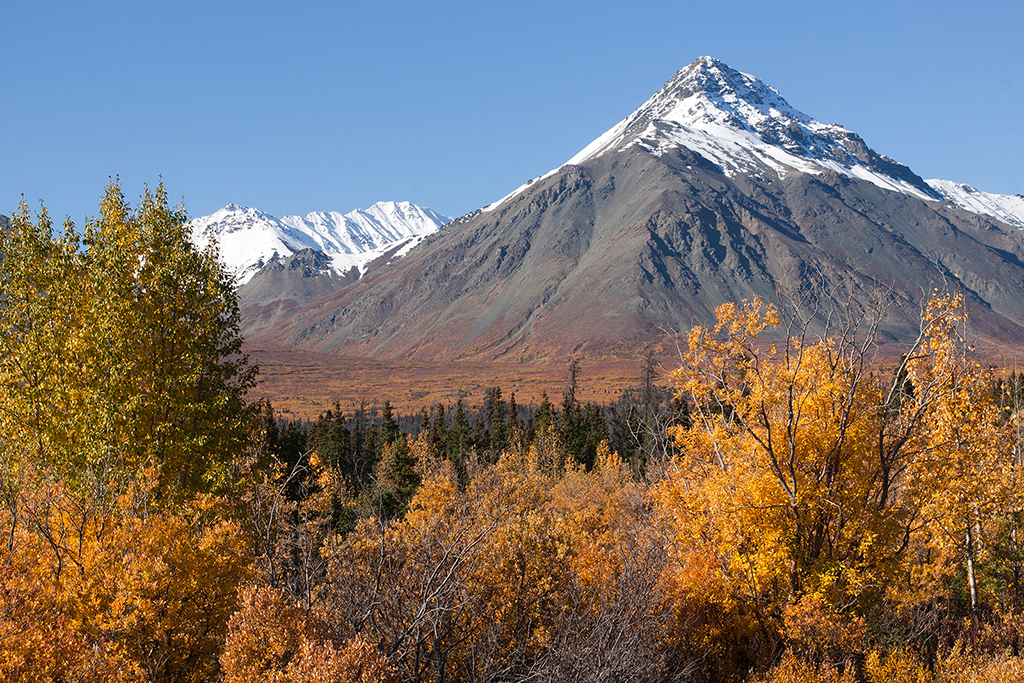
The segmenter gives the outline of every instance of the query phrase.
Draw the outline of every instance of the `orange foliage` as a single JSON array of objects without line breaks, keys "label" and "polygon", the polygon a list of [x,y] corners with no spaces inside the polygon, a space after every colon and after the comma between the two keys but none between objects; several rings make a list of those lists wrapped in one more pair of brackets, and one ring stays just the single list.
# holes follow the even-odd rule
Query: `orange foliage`
[{"label": "orange foliage", "polygon": [[[643,496],[616,455],[603,446],[593,473],[573,468],[561,475],[551,472],[552,462],[536,449],[512,448],[492,466],[469,459],[469,485],[461,486],[454,467],[426,449],[425,435],[409,444],[419,463],[423,481],[404,518],[389,522],[376,518],[362,520],[350,535],[330,538],[322,551],[328,560],[323,589],[316,602],[343,638],[360,635],[380,644],[403,679],[470,679],[521,672],[541,661],[553,669],[574,665],[565,659],[583,651],[568,641],[591,638],[599,625],[621,624],[634,633],[618,639],[632,647],[641,639],[648,653],[658,646],[656,639],[632,620],[638,604],[657,597],[652,587],[661,568],[642,567],[654,539],[638,542],[636,506],[644,504]],[[632,659],[617,657],[624,667],[633,666]]]},{"label": "orange foliage", "polygon": [[842,671],[830,664],[817,664],[809,663],[797,657],[791,652],[787,651],[779,663],[770,670],[763,676],[753,678],[751,683],[855,683],[856,679],[850,666]]},{"label": "orange foliage", "polygon": [[792,651],[803,658],[814,662],[849,663],[852,656],[865,650],[867,630],[866,620],[862,617],[849,617],[828,609],[814,596],[806,596],[798,602],[786,606],[784,614],[785,635]]},{"label": "orange foliage", "polygon": [[[100,511],[68,493],[60,481],[48,484],[26,485],[16,500],[17,506],[0,511],[0,520],[7,541],[0,550],[0,568],[5,578],[0,596],[0,678],[7,680],[49,680],[55,671],[71,680],[154,681],[202,681],[212,676],[226,623],[233,610],[237,586],[246,573],[249,560],[241,529],[232,522],[205,518],[202,508],[178,515],[160,514],[141,516],[122,510]],[[14,519],[11,508],[25,519]]]},{"label": "orange foliage", "polygon": [[691,402],[691,423],[673,430],[680,453],[666,476],[650,493],[674,544],[674,567],[666,578],[682,615],[701,615],[707,626],[705,646],[745,642],[763,657],[775,633],[789,632],[794,646],[812,647],[816,657],[860,647],[856,619],[894,601],[916,602],[936,594],[924,578],[967,557],[969,582],[974,586],[975,559],[984,551],[976,537],[991,533],[990,524],[1009,506],[1010,461],[981,370],[967,359],[960,330],[965,319],[961,297],[935,297],[925,311],[922,334],[890,382],[869,371],[866,343],[848,333],[810,343],[799,335],[774,346],[757,342],[759,332],[782,321],[773,308],[759,303],[721,306],[715,327],[691,329],[682,365],[673,375],[679,395]]},{"label": "orange foliage", "polygon": [[326,626],[315,614],[294,605],[279,591],[269,588],[251,587],[242,593],[238,610],[231,618],[221,662],[225,683],[313,683],[324,681],[343,683],[387,683],[393,680],[392,672],[376,648],[359,637],[352,638],[340,647],[334,643]]}]

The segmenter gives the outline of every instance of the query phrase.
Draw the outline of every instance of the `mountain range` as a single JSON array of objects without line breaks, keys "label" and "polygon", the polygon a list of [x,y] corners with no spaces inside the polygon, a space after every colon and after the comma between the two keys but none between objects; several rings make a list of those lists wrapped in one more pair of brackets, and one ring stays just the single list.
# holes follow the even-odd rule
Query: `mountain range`
[{"label": "mountain range", "polygon": [[329,261],[328,269],[339,275],[344,275],[353,269],[360,270],[387,250],[398,244],[411,248],[423,237],[453,219],[426,208],[406,202],[387,201],[345,214],[334,212],[315,212],[302,216],[285,216],[279,219],[257,209],[230,204],[210,215],[193,219],[190,223],[193,241],[199,246],[205,246],[212,238],[217,240],[222,260],[235,275],[239,285],[245,284],[262,268],[268,264],[308,249],[320,253]]},{"label": "mountain range", "polygon": [[[376,259],[351,270],[314,219],[282,219],[277,253],[250,262],[239,290],[246,335],[254,343],[369,357],[437,361],[478,360],[555,360],[582,355],[629,356],[673,331],[711,322],[718,304],[745,299],[788,300],[811,314],[813,327],[825,324],[822,312],[838,301],[859,306],[883,298],[887,309],[878,331],[883,340],[916,336],[921,299],[935,287],[961,288],[969,304],[975,334],[998,344],[1024,340],[1024,196],[986,193],[956,182],[923,179],[906,166],[871,149],[857,134],[837,124],[823,124],[794,108],[770,85],[704,56],[677,73],[643,105],[565,163],[489,205],[439,228],[407,236],[418,244],[374,242]],[[223,249],[234,232],[218,227]]]}]

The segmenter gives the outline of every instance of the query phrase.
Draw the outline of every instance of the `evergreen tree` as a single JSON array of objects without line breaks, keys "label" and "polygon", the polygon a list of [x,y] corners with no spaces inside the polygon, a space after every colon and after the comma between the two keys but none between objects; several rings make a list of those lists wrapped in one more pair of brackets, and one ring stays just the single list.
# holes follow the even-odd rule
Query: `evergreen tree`
[{"label": "evergreen tree", "polygon": [[395,419],[391,402],[386,400],[383,407],[380,436],[381,435],[381,444],[391,444],[398,440],[401,436],[401,431]]},{"label": "evergreen tree", "polygon": [[379,509],[384,516],[391,518],[402,516],[419,486],[421,478],[417,468],[417,458],[409,446],[408,439],[400,430],[390,401],[385,401],[383,408],[379,439],[380,449],[380,460],[377,470],[378,490],[377,497]]},{"label": "evergreen tree", "polygon": [[570,363],[567,373],[567,385],[563,393],[562,414],[558,424],[558,437],[567,458],[572,458],[575,462],[585,465],[588,469],[593,466],[596,455],[596,443],[591,450],[589,446],[590,428],[590,418],[581,407],[576,397],[578,388],[580,369],[578,359],[573,358]]},{"label": "evergreen tree", "polygon": [[369,483],[376,464],[376,432],[370,433],[370,423],[365,404],[361,402],[359,406],[354,410],[351,422],[352,458],[353,462],[353,479],[355,483],[356,490],[361,490]]},{"label": "evergreen tree", "polygon": [[357,494],[361,484],[357,475],[354,454],[353,434],[347,426],[344,414],[340,410],[336,413],[328,411],[326,415],[319,419],[312,429],[309,439],[311,449],[316,450],[321,465],[335,471],[345,484],[350,493]]},{"label": "evergreen tree", "polygon": [[538,428],[542,428],[553,423],[555,418],[554,414],[553,405],[550,401],[545,390],[542,394],[542,400],[539,406],[535,417],[535,421]]},{"label": "evergreen tree", "polygon": [[444,405],[439,403],[436,407],[431,425],[431,438],[436,448],[440,451],[447,452],[447,437],[448,427],[446,422],[446,418]]},{"label": "evergreen tree", "polygon": [[508,408],[502,397],[500,387],[495,386],[487,391],[484,406],[484,411],[489,429],[489,441],[486,448],[493,451],[500,451],[508,446],[509,427],[507,421]]},{"label": "evergreen tree", "polygon": [[461,395],[457,400],[452,428],[447,431],[446,437],[446,448],[448,458],[458,474],[461,482],[466,483],[466,458],[468,450],[469,428],[468,419],[466,415],[464,402]]},{"label": "evergreen tree", "polygon": [[515,392],[510,392],[509,405],[509,418],[508,431],[510,440],[513,440],[524,446],[525,432],[522,421],[518,418],[519,408],[516,401]]}]

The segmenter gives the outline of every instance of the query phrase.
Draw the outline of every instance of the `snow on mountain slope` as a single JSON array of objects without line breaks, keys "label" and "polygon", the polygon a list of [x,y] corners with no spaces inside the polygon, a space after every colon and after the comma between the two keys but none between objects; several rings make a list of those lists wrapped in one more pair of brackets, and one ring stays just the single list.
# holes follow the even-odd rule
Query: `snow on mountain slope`
[{"label": "snow on mountain slope", "polygon": [[926,181],[945,198],[960,207],[972,212],[991,216],[1003,222],[1024,230],[1024,198],[1021,194],[1003,195],[980,191],[969,185],[936,179]]},{"label": "snow on mountain slope", "polygon": [[207,246],[211,238],[216,238],[219,244],[221,259],[236,276],[238,284],[246,283],[273,255],[289,255],[310,245],[290,234],[292,230],[276,218],[257,209],[230,204],[210,215],[195,218],[190,221],[193,243],[202,248]]},{"label": "snow on mountain slope", "polygon": [[279,219],[257,209],[230,204],[210,215],[193,219],[191,223],[193,242],[204,247],[213,236],[218,240],[222,259],[235,274],[239,285],[244,284],[274,256],[286,257],[308,247],[322,252],[332,258],[332,268],[341,274],[354,267],[360,268],[400,242],[417,243],[422,237],[435,231],[451,219],[426,208],[406,202],[379,202],[367,209],[343,214],[336,212],[315,212],[303,216],[285,216]]},{"label": "snow on mountain slope", "polygon": [[790,106],[774,88],[750,75],[741,73],[710,57],[701,57],[673,77],[666,85],[635,112],[567,162],[579,164],[608,150],[637,145],[658,156],[673,147],[685,147],[699,153],[720,166],[725,175],[746,174],[757,175],[769,170],[781,176],[791,169],[814,173],[826,169],[868,180],[886,189],[894,189],[926,198],[935,198],[931,189],[906,168],[870,150],[859,136],[837,124],[822,124]]},{"label": "snow on mountain slope", "polygon": [[[823,124],[792,107],[774,88],[750,75],[739,72],[710,57],[701,57],[674,75],[672,79],[637,110],[595,140],[566,163],[578,165],[610,151],[637,146],[658,157],[676,146],[697,152],[714,163],[729,177],[744,173],[758,177],[773,174],[780,178],[792,170],[813,173],[829,170],[867,180],[884,188],[907,193],[926,199],[940,199],[939,194],[908,168],[871,150],[858,135],[837,124]],[[532,181],[484,209],[491,210],[536,181]],[[552,175],[556,169],[538,179]]]},{"label": "snow on mountain slope", "polygon": [[[577,166],[608,152],[636,146],[658,157],[680,146],[696,152],[714,163],[727,177],[742,174],[762,178],[798,171],[816,174],[828,170],[865,180],[885,189],[906,193],[926,200],[945,200],[969,211],[985,214],[1024,229],[1024,199],[1019,195],[995,195],[949,181],[921,179],[907,167],[870,149],[858,135],[837,124],[823,124],[792,107],[773,87],[748,74],[744,74],[711,57],[700,57],[675,75],[643,105],[566,162]],[[554,169],[482,209],[489,212],[523,191],[526,187],[559,171]]]}]

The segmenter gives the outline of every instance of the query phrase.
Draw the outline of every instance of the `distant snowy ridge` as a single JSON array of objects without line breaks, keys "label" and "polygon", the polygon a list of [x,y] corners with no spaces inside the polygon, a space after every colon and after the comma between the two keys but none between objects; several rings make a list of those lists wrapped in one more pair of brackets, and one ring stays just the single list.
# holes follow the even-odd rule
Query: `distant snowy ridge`
[{"label": "distant snowy ridge", "polygon": [[1020,194],[1004,195],[980,191],[969,185],[936,179],[926,181],[948,201],[971,212],[988,215],[1017,228],[1024,229],[1024,197]]},{"label": "distant snowy ridge", "polygon": [[331,258],[331,269],[341,274],[355,267],[361,270],[364,265],[404,242],[403,249],[409,248],[450,221],[449,217],[408,202],[378,202],[369,208],[344,214],[337,212],[315,212],[302,216],[285,216],[279,219],[258,209],[230,204],[212,214],[194,219],[190,222],[193,242],[203,248],[215,236],[219,244],[221,259],[236,276],[238,285],[245,284],[258,270],[275,257],[283,258],[307,248],[322,252]]},{"label": "distant snowy ridge", "polygon": [[[931,201],[947,200],[969,211],[988,214],[1016,226],[1024,228],[1024,201],[1017,195],[992,195],[946,181],[925,181],[907,167],[870,149],[858,135],[837,124],[823,124],[792,107],[774,88],[755,77],[737,71],[710,57],[700,57],[675,75],[643,105],[567,161],[565,165],[578,165],[612,151],[637,147],[659,157],[674,148],[687,148],[715,163],[726,176],[746,175],[758,178],[780,178],[793,171],[816,174],[829,171],[865,180],[881,187]],[[482,210],[489,212],[523,191],[526,187],[557,172],[561,166],[525,184]]]}]

